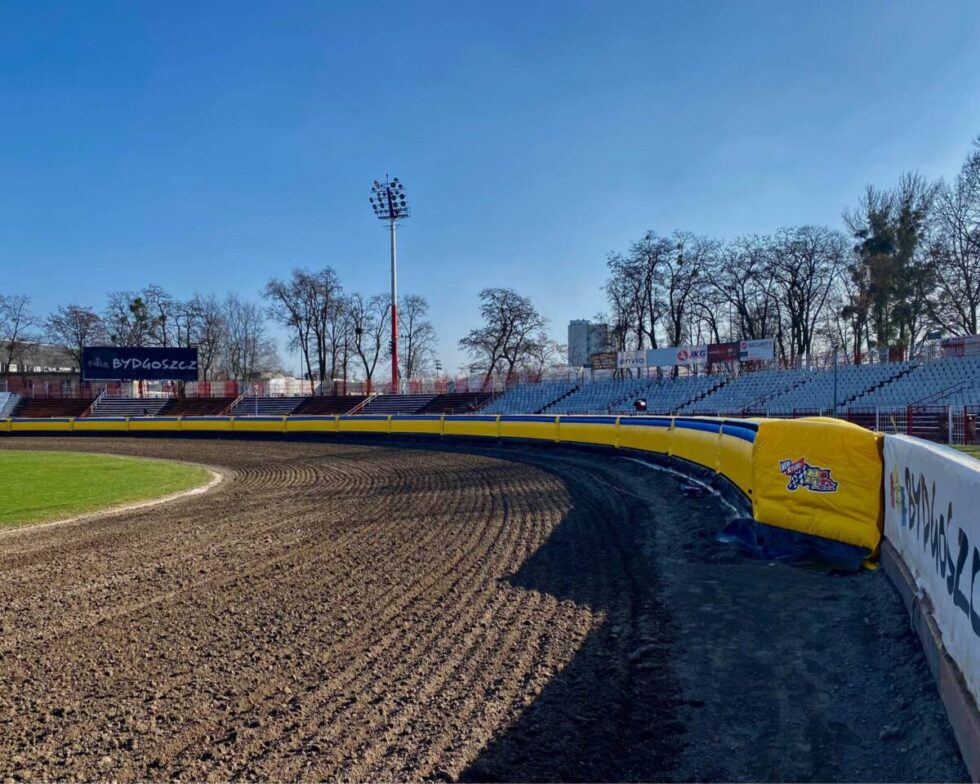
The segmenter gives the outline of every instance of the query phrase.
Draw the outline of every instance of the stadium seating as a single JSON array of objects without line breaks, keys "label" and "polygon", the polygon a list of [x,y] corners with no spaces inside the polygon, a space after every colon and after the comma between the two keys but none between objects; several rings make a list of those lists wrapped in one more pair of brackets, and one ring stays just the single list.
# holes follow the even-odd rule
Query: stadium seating
[{"label": "stadium seating", "polygon": [[224,397],[215,397],[213,398],[171,398],[158,414],[162,416],[218,416],[233,403],[236,398]]},{"label": "stadium seating", "polygon": [[[678,413],[681,409],[699,399],[726,381],[726,377],[721,375],[703,375],[678,377],[650,378],[645,389],[639,391],[638,395],[647,401],[647,412],[653,414],[669,414]],[[611,412],[623,414],[634,413],[633,397],[618,401],[611,406]]]},{"label": "stadium seating", "polygon": [[495,414],[518,414],[537,413],[569,395],[578,388],[578,383],[571,381],[553,381],[534,384],[518,384],[491,399],[481,410],[482,413]]},{"label": "stadium seating", "polygon": [[302,397],[261,397],[247,396],[238,401],[228,413],[232,416],[240,417],[249,416],[285,416],[293,413],[306,398]]},{"label": "stadium seating", "polygon": [[592,383],[585,383],[564,398],[545,407],[544,413],[567,414],[598,413],[611,413],[615,404],[626,401],[632,406],[632,401],[638,397],[643,397],[650,380],[646,378],[632,378],[621,380],[603,381]]},{"label": "stadium seating", "polygon": [[297,415],[312,416],[324,416],[343,415],[365,400],[368,396],[364,395],[316,395],[305,399],[293,413]]},{"label": "stadium seating", "polygon": [[[832,369],[804,372],[801,382],[782,392],[769,397],[765,402],[765,410],[773,414],[788,415],[796,413],[812,413],[831,412],[834,402],[835,375]],[[868,365],[854,365],[840,366],[836,373],[837,401],[839,409],[848,405],[851,400],[908,372],[912,367],[907,363],[879,363]]]},{"label": "stadium seating", "polygon": [[803,371],[793,370],[761,370],[731,378],[701,398],[682,407],[682,413],[700,415],[734,415],[743,412],[764,410],[764,401],[772,396],[787,391],[803,381]]},{"label": "stadium seating", "polygon": [[155,416],[159,415],[168,402],[168,398],[163,397],[157,398],[139,398],[103,397],[97,401],[89,416],[106,417],[126,417]]},{"label": "stadium seating", "polygon": [[360,412],[364,414],[415,414],[435,399],[435,395],[379,395],[371,400]]},{"label": "stadium seating", "polygon": [[917,365],[885,384],[855,398],[849,405],[856,408],[876,408],[888,410],[900,409],[912,405],[952,405],[957,406],[980,405],[980,357],[953,357],[934,362]]},{"label": "stadium seating", "polygon": [[469,412],[477,409],[491,397],[489,393],[448,393],[439,395],[417,412],[425,414],[460,414]]},{"label": "stadium seating", "polygon": [[77,398],[26,398],[21,398],[15,409],[11,413],[11,417],[37,418],[78,417],[85,413],[93,403],[93,399]]},{"label": "stadium seating", "polygon": [[9,417],[20,401],[20,396],[14,393],[4,392],[0,392],[0,420]]}]

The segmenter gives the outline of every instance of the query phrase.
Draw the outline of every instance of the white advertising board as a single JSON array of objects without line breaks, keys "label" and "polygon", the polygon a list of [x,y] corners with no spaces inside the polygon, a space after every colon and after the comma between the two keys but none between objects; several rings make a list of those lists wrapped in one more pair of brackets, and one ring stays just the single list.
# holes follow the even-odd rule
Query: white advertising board
[{"label": "white advertising board", "polygon": [[739,357],[740,361],[766,361],[774,359],[775,355],[775,342],[771,339],[762,339],[758,340],[749,340],[740,342]]},{"label": "white advertising board", "polygon": [[639,350],[641,351],[633,351],[617,352],[617,369],[641,369],[647,367],[647,351]]},{"label": "white advertising board", "polygon": [[905,436],[886,436],[884,447],[885,473],[885,536],[899,552],[919,587],[928,595],[946,649],[959,668],[974,699],[980,705],[980,515],[976,512],[980,499],[980,461],[947,448]]}]

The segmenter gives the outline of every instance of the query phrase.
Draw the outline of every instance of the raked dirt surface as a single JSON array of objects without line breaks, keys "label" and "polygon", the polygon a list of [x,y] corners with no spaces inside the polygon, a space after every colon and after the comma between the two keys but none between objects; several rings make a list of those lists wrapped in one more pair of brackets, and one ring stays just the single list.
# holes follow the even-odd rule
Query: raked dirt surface
[{"label": "raked dirt surface", "polygon": [[0,449],[75,449],[195,461],[220,468],[227,479],[206,495],[80,523],[0,534],[0,779],[195,780],[821,780],[825,781],[966,780],[966,772],[899,598],[881,572],[846,576],[749,560],[713,539],[726,517],[716,500],[682,496],[678,479],[631,461],[559,449],[436,450],[327,443],[0,438]]}]

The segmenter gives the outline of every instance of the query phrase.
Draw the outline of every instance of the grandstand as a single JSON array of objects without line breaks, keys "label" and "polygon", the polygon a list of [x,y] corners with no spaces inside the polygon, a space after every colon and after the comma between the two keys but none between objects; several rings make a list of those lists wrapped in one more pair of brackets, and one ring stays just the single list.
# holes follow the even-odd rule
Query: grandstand
[{"label": "grandstand", "polygon": [[293,414],[307,416],[342,415],[347,413],[366,400],[368,395],[319,395],[306,398],[295,410]]},{"label": "grandstand", "polygon": [[210,398],[205,397],[201,398],[171,398],[159,413],[165,416],[218,416],[234,402],[236,398],[226,397],[218,397]]},{"label": "grandstand", "polygon": [[21,397],[16,406],[8,416],[26,418],[46,418],[79,417],[83,415],[93,403],[93,399],[79,398],[33,398]]},{"label": "grandstand", "polygon": [[490,399],[491,395],[487,393],[467,393],[448,393],[439,395],[417,412],[421,414],[460,414],[474,411]]},{"label": "grandstand", "polygon": [[16,407],[20,399],[20,396],[16,394],[8,392],[0,392],[0,419],[1,419],[11,416],[11,414]]},{"label": "grandstand", "polygon": [[436,395],[409,395],[379,395],[370,400],[359,413],[368,414],[415,414],[435,399]]},{"label": "grandstand", "polygon": [[714,374],[632,378],[596,381],[560,380],[517,384],[493,397],[486,393],[464,393],[383,395],[251,396],[241,397],[138,398],[104,395],[94,401],[87,397],[31,397],[0,391],[0,418],[14,417],[30,418],[96,416],[213,416],[223,414],[235,416],[338,416],[353,412],[369,414],[468,413],[478,409],[487,414],[634,414],[634,400],[645,398],[649,414],[795,416],[831,412],[834,399],[835,376],[839,416],[857,417],[903,410],[910,407],[936,409],[980,407],[980,356],[950,357],[928,363],[906,362],[840,366],[837,370],[761,370],[733,376]]},{"label": "grandstand", "polygon": [[578,388],[578,383],[570,381],[548,381],[532,384],[517,384],[491,399],[481,410],[482,413],[495,414],[511,414],[538,413],[568,396]]},{"label": "grandstand", "polygon": [[125,417],[156,416],[160,415],[170,399],[163,397],[145,398],[111,397],[103,396],[97,400],[89,413],[90,416],[105,417]]},{"label": "grandstand", "polygon": [[901,409],[911,405],[938,405],[967,406],[980,405],[980,357],[950,358],[931,363],[910,366],[906,372],[898,375],[888,383],[856,397],[850,404],[856,408],[877,408],[887,410]]},{"label": "grandstand", "polygon": [[293,413],[307,398],[301,397],[292,397],[246,396],[239,399],[227,413],[232,416],[285,416]]}]

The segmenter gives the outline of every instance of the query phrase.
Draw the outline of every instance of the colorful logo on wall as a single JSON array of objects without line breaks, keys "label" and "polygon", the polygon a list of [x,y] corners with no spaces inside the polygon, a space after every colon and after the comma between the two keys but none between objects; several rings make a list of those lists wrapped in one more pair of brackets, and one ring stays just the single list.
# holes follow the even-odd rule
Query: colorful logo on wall
[{"label": "colorful logo on wall", "polygon": [[839,482],[832,478],[831,469],[811,465],[803,457],[796,460],[780,460],[780,472],[790,479],[786,489],[794,491],[801,487],[817,493],[830,493],[838,491]]}]

